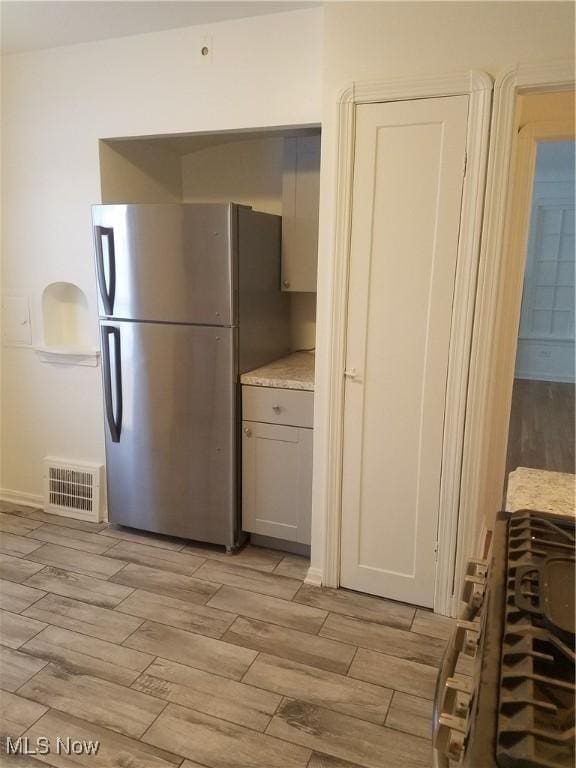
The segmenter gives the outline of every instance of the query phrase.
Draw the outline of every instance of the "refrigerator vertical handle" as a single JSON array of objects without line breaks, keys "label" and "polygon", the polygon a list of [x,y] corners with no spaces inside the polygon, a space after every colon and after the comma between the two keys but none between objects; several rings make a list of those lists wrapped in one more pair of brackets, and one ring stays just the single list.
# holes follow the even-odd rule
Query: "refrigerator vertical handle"
[{"label": "refrigerator vertical handle", "polygon": [[[112,441],[118,443],[120,438],[122,423],[122,412],[123,408],[122,397],[121,362],[120,335],[120,328],[113,326],[101,325],[102,341],[102,358],[104,393],[106,415]],[[110,336],[114,336],[114,362],[115,410],[112,392],[112,372],[110,362]]]},{"label": "refrigerator vertical handle", "polygon": [[[112,227],[108,227],[97,225],[94,228],[95,239],[96,261],[98,277],[98,282],[104,308],[106,315],[112,315],[114,303],[116,282],[115,257],[114,231]],[[105,236],[108,246],[108,281],[107,283],[104,265],[103,240]]]}]

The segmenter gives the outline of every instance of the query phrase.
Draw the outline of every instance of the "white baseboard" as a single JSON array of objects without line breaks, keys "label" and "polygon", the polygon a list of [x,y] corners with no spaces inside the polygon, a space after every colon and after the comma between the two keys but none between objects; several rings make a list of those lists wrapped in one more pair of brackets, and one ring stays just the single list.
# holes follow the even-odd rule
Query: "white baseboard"
[{"label": "white baseboard", "polygon": [[44,503],[44,499],[42,495],[32,494],[26,492],[7,489],[0,489],[0,500],[7,502],[24,506],[37,507],[43,507]]},{"label": "white baseboard", "polygon": [[49,506],[45,510],[50,514],[58,517],[68,518],[91,523],[98,523],[103,522],[104,518],[103,516],[92,512],[85,512],[81,510],[67,510],[60,507],[56,508]]},{"label": "white baseboard", "polygon": [[575,384],[575,376],[549,374],[551,373],[533,372],[520,370],[515,373],[514,378],[516,379],[543,382],[564,383]]},{"label": "white baseboard", "polygon": [[[6,489],[0,489],[0,501],[11,503],[17,505],[44,509],[44,498],[42,495],[32,494],[25,492]],[[108,515],[106,505],[104,505],[101,516],[100,522],[108,522]],[[84,519],[83,517],[75,514],[70,514],[69,517],[73,517],[80,520]],[[58,513],[51,511],[51,514],[57,515]],[[66,517],[65,513],[59,516]]]},{"label": "white baseboard", "polygon": [[322,569],[309,567],[307,575],[305,579],[304,578],[304,583],[309,584],[313,586],[322,587],[323,576]]}]

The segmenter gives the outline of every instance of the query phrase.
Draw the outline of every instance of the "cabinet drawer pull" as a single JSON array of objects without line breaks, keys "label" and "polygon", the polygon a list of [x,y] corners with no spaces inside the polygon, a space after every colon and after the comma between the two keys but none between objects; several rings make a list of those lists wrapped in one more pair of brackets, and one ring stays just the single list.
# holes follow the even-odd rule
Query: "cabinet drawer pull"
[{"label": "cabinet drawer pull", "polygon": [[314,393],[310,391],[303,391],[244,385],[242,389],[242,409],[243,427],[248,423],[270,423],[296,427],[313,428],[313,409]]}]

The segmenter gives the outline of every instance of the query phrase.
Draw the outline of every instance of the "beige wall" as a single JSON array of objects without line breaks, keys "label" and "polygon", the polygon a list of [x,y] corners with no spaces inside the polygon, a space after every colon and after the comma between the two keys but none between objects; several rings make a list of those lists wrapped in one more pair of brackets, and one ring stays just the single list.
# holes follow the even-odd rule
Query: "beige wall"
[{"label": "beige wall", "polygon": [[[43,364],[32,349],[43,342],[40,298],[46,284],[61,280],[77,284],[87,296],[91,315],[91,344],[98,344],[95,289],[89,205],[100,201],[99,140],[112,137],[141,136],[320,123],[321,111],[322,8],[261,16],[227,22],[7,56],[2,61],[2,89],[3,293],[29,297],[32,310],[32,347],[5,347],[2,352],[2,458],[0,488],[36,502],[42,491],[42,458],[47,455],[73,460],[103,462],[104,456],[100,369]],[[207,34],[213,39],[213,58],[200,56],[201,41]]]},{"label": "beige wall", "polygon": [[[182,180],[183,200],[190,202],[199,201],[232,201],[249,205],[257,210],[282,215],[282,180],[284,165],[284,139],[280,137],[233,142],[200,150],[187,155],[182,159]],[[291,331],[292,349],[313,348],[315,344],[316,295],[311,293],[292,293],[290,297]]]},{"label": "beige wall", "polygon": [[160,143],[141,140],[134,141],[99,141],[101,203],[166,203],[179,202],[182,197],[182,170],[180,157]]},{"label": "beige wall", "polygon": [[282,181],[284,141],[282,137],[231,142],[204,149],[186,155],[182,161],[183,199],[188,202],[210,201],[223,202],[231,200],[253,206],[257,210],[280,215],[282,211]]},{"label": "beige wall", "polygon": [[341,86],[350,80],[383,79],[429,74],[447,73],[473,68],[482,69],[495,77],[520,62],[535,62],[571,56],[574,52],[574,5],[568,2],[328,2],[325,10],[324,85],[328,99],[334,96],[328,89]]}]

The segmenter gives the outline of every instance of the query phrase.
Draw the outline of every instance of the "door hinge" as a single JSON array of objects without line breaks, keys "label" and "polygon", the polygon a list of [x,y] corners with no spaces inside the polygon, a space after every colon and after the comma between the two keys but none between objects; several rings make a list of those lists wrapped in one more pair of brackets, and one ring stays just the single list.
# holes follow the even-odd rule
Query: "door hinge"
[{"label": "door hinge", "polygon": [[437,541],[434,546],[434,556],[436,562],[438,559],[438,555],[439,545],[438,541]]},{"label": "door hinge", "polygon": [[464,155],[463,168],[463,177],[465,177],[467,173],[467,153],[466,151]]}]

